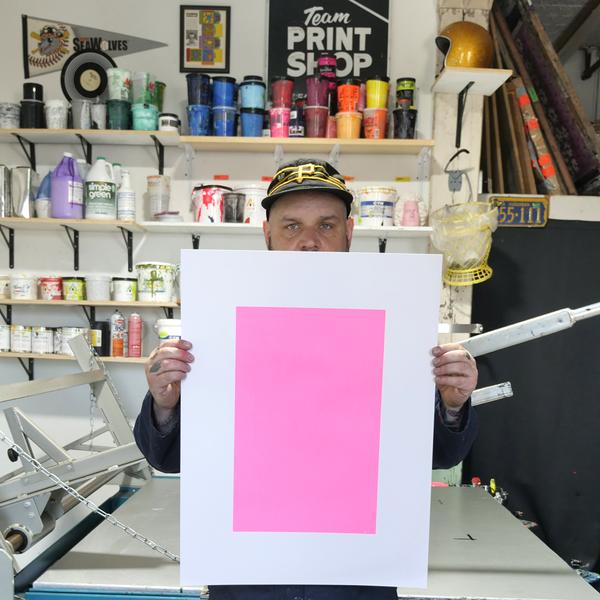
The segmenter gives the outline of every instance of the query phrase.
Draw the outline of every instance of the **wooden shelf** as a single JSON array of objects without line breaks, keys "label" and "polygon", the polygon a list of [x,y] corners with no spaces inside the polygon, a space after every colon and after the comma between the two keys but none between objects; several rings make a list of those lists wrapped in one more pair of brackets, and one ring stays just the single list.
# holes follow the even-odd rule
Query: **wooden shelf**
[{"label": "wooden shelf", "polygon": [[[252,235],[263,236],[262,227],[248,224],[220,223],[209,225],[192,222],[162,223],[150,221],[139,223],[146,231],[155,233],[176,234],[174,233],[221,235]],[[357,226],[354,230],[354,236],[358,238],[383,237],[389,238],[428,237],[432,231],[432,227],[382,227],[376,228]]]},{"label": "wooden shelf", "polygon": [[140,146],[150,146],[155,144],[150,136],[154,135],[163,146],[179,146],[179,136],[178,132],[154,131],[114,130],[57,129],[0,129],[0,142],[11,142],[18,143],[17,135],[29,142],[39,144],[80,144],[79,135],[93,145],[117,145]]},{"label": "wooden shelf", "polygon": [[129,221],[107,220],[74,219],[34,218],[8,217],[0,218],[0,224],[14,229],[55,230],[60,230],[64,225],[80,231],[87,231],[98,232],[113,228],[116,232],[118,227],[122,227],[127,230],[133,232],[142,232],[143,228],[139,224]]},{"label": "wooden shelf", "polygon": [[[74,356],[59,354],[43,354],[19,352],[0,352],[0,358],[19,358],[30,359],[53,360],[75,360]],[[132,364],[142,364],[146,362],[147,357],[134,358],[116,357],[102,357],[98,357],[102,362],[106,362]]]},{"label": "wooden shelf", "polygon": [[446,67],[441,71],[432,87],[432,91],[436,93],[449,93],[458,94],[472,81],[473,85],[469,90],[469,94],[490,96],[512,75],[512,70],[502,69]]},{"label": "wooden shelf", "polygon": [[4,299],[0,297],[0,305],[33,305],[72,306],[112,307],[139,308],[179,308],[179,303],[175,302],[168,303],[162,302],[143,302],[139,301],[131,302],[109,301],[95,301],[91,300],[83,301],[47,300]]},{"label": "wooden shelf", "polygon": [[330,152],[338,144],[342,153],[358,154],[369,154],[418,155],[424,148],[430,148],[434,146],[434,140],[408,139],[385,139],[379,140],[357,139],[321,138],[282,138],[195,136],[180,136],[180,144],[189,145],[195,150],[217,152],[252,152],[269,153],[273,152],[277,146],[281,146],[285,152],[302,154],[311,153],[318,153],[325,154]]}]

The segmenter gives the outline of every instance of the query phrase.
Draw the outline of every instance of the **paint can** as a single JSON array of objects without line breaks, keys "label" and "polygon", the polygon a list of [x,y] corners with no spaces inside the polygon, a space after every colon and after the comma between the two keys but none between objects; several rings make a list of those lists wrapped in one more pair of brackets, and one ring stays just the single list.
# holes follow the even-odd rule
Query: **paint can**
[{"label": "paint can", "polygon": [[121,68],[110,68],[105,71],[108,78],[108,94],[109,100],[120,100],[129,102],[131,94],[131,73],[129,70]]},{"label": "paint can", "polygon": [[91,101],[86,99],[76,99],[74,98],[71,103],[72,107],[72,113],[73,129],[91,129]]},{"label": "paint can", "polygon": [[129,130],[130,126],[130,102],[126,100],[111,100],[113,99],[107,101],[108,123],[108,128],[112,130]]},{"label": "paint can", "polygon": [[205,224],[223,223],[223,216],[224,204],[223,193],[233,191],[229,187],[217,185],[201,185],[193,187],[191,199],[194,216],[194,221]]},{"label": "paint can", "polygon": [[306,106],[304,109],[306,131],[305,129],[306,137],[316,138],[314,137],[322,138],[326,137],[328,117],[329,115],[327,106]]},{"label": "paint can", "polygon": [[338,112],[336,115],[336,119],[337,137],[347,139],[356,139],[360,138],[360,134],[362,115],[360,112]]},{"label": "paint can", "polygon": [[132,77],[131,96],[132,104],[150,104],[152,100],[152,96],[154,88],[155,77],[148,72],[134,72]]},{"label": "paint can", "polygon": [[414,106],[414,96],[416,88],[416,78],[404,77],[396,79],[396,106],[399,108],[409,108]]},{"label": "paint can", "polygon": [[383,109],[387,107],[389,88],[389,79],[387,76],[379,75],[375,75],[368,79],[366,83],[366,108],[370,109],[379,108]]},{"label": "paint can", "polygon": [[325,77],[319,75],[316,75],[306,78],[307,105],[314,107],[327,107],[329,84],[329,80]]},{"label": "paint can", "polygon": [[91,106],[91,114],[92,128],[95,129],[102,130],[106,129],[107,119],[107,105],[104,103],[93,103]]},{"label": "paint can", "polygon": [[165,83],[158,80],[154,82],[154,88],[151,92],[151,101],[150,103],[156,107],[159,113],[163,110],[164,98],[166,87]]},{"label": "paint can", "polygon": [[403,139],[415,139],[415,131],[417,115],[417,109],[399,108],[393,110],[394,122],[394,138]]},{"label": "paint can", "polygon": [[138,278],[138,296],[140,301],[145,302],[163,302],[167,303],[172,302],[175,282],[177,274],[177,266],[173,264],[161,262],[147,262],[145,263],[139,263],[135,265]]},{"label": "paint can", "polygon": [[227,76],[216,76],[212,78],[212,99],[213,107],[235,107],[236,87],[236,82],[235,78]]},{"label": "paint can", "polygon": [[169,211],[170,193],[170,176],[164,175],[152,175],[147,177],[147,193],[150,217],[154,219],[155,215]]},{"label": "paint can", "polygon": [[38,283],[39,287],[40,297],[43,300],[62,300],[63,294],[63,281],[61,276],[45,276],[39,278]]},{"label": "paint can", "polygon": [[112,300],[115,301],[127,303],[136,301],[137,297],[137,278],[112,277]]},{"label": "paint can", "polygon": [[15,103],[1,102],[0,105],[0,129],[15,129],[20,127],[20,105]]},{"label": "paint can", "polygon": [[198,136],[205,136],[210,134],[211,128],[211,110],[210,106],[202,104],[193,104],[187,106],[188,127],[191,135]]},{"label": "paint can", "polygon": [[360,79],[352,78],[348,78],[341,81],[337,88],[337,95],[338,111],[343,112],[353,113],[358,112],[359,99],[361,83]]},{"label": "paint can", "polygon": [[252,225],[261,225],[266,219],[266,212],[261,203],[267,194],[267,186],[256,184],[251,184],[243,187],[235,188],[233,191],[239,194],[243,194],[245,198],[243,217],[243,222]]},{"label": "paint can", "polygon": [[111,276],[95,274],[86,276],[85,280],[86,298],[91,301],[110,301],[110,294]]},{"label": "paint can", "polygon": [[76,327],[64,327],[56,329],[54,339],[54,353],[73,356],[74,354],[70,347],[68,341],[80,335],[84,335],[85,339],[89,341],[89,329]]},{"label": "paint can", "polygon": [[91,346],[99,356],[110,356],[110,321],[96,321],[91,324],[89,341]]},{"label": "paint can", "polygon": [[386,137],[387,125],[387,116],[388,112],[386,108],[366,108],[363,114],[364,132],[365,138],[370,139],[382,139]]},{"label": "paint can", "polygon": [[37,282],[36,277],[28,274],[16,274],[10,276],[10,295],[11,299],[22,300],[33,300],[37,299]]},{"label": "paint can", "polygon": [[50,354],[54,353],[54,329],[43,327],[32,327],[31,350],[33,353],[46,354]]},{"label": "paint can", "polygon": [[63,278],[63,295],[65,300],[75,302],[84,301],[86,297],[85,279],[82,277],[69,277],[67,278]]},{"label": "paint can", "polygon": [[212,108],[212,116],[213,136],[235,136],[236,130],[236,109],[233,107],[219,105]]},{"label": "paint can", "polygon": [[223,194],[224,204],[224,222],[229,223],[243,223],[244,217],[245,197],[243,193],[235,192],[227,192]]},{"label": "paint can", "polygon": [[188,101],[188,105],[211,105],[211,93],[210,76],[203,73],[188,73],[186,76],[187,85]]},{"label": "paint can", "polygon": [[15,325],[11,325],[10,342],[10,346],[11,352],[23,352],[28,353],[32,351],[32,328],[29,326]]},{"label": "paint can", "polygon": [[359,225],[371,227],[393,226],[394,206],[397,195],[395,188],[374,186],[372,187],[362,188],[357,191],[356,197],[359,204]]},{"label": "paint can", "polygon": [[280,107],[291,108],[292,104],[292,95],[294,84],[294,80],[287,76],[276,76],[271,79],[271,90],[272,106],[282,108]]},{"label": "paint can", "polygon": [[180,123],[178,115],[173,113],[160,113],[158,119],[158,129],[161,131],[167,131],[178,132],[179,130]]},{"label": "paint can", "polygon": [[240,109],[241,125],[241,135],[244,137],[262,137],[262,130],[265,110],[258,108],[248,108],[244,107]]},{"label": "paint can", "polygon": [[34,201],[39,184],[39,178],[36,172],[29,167],[18,166],[11,169],[11,188],[12,216],[17,217],[32,218],[34,214]]},{"label": "paint can", "polygon": [[181,339],[181,319],[158,319],[154,325],[154,329],[159,338],[160,342],[166,341],[172,339]]},{"label": "paint can", "polygon": [[266,85],[261,76],[249,75],[244,77],[243,81],[239,85],[241,104],[242,109],[245,108],[264,109],[265,103],[265,97]]},{"label": "paint can", "polygon": [[158,111],[157,107],[151,104],[143,104],[132,104],[131,108],[133,129],[135,130],[156,131],[158,124]]},{"label": "paint can", "polygon": [[29,100],[25,99],[20,102],[20,128],[45,128],[45,123],[44,105],[43,101],[33,99]]},{"label": "paint can", "polygon": [[139,358],[142,354],[142,320],[140,315],[136,313],[132,313],[129,318],[127,324],[128,346],[128,356]]},{"label": "paint can", "polygon": [[9,352],[11,348],[11,326],[6,324],[0,324],[0,352]]},{"label": "paint can", "polygon": [[289,128],[291,113],[291,109],[288,107],[274,107],[270,109],[270,123],[271,137],[289,137]]},{"label": "paint can", "polygon": [[45,105],[45,113],[47,128],[50,129],[66,129],[68,120],[68,111],[69,105],[67,101],[62,99],[55,99],[51,100],[48,100]]}]

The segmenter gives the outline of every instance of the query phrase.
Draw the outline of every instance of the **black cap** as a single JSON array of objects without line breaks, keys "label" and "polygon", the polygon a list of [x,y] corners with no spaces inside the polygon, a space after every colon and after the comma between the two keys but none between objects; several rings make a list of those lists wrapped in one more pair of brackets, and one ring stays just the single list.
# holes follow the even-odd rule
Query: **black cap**
[{"label": "black cap", "polygon": [[268,188],[267,195],[262,201],[262,206],[267,210],[267,217],[274,202],[286,194],[294,192],[306,192],[321,191],[336,195],[344,202],[348,217],[350,213],[353,196],[346,186],[345,181],[336,169],[328,162],[312,158],[303,158],[282,165],[278,170]]}]

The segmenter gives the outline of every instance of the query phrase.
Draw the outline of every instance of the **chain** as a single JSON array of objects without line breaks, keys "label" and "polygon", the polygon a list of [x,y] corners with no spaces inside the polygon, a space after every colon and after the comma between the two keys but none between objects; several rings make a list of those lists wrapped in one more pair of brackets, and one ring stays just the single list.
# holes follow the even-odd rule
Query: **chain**
[{"label": "chain", "polygon": [[19,446],[6,436],[6,434],[0,430],[0,440],[7,445],[26,461],[33,466],[35,470],[42,473],[55,484],[83,504],[93,512],[97,514],[114,526],[118,528],[131,537],[143,543],[160,554],[175,562],[179,562],[179,557],[150,539],[144,536],[120,521],[110,514],[103,510],[94,503],[83,496],[73,488],[47,469],[37,460],[26,452]]}]

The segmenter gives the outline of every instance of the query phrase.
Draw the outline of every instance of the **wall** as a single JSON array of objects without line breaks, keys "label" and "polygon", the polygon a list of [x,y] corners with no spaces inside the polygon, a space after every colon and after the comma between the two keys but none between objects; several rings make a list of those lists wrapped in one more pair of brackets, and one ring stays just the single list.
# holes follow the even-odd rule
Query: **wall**
[{"label": "wall", "polygon": [[[0,23],[0,53],[3,57],[2,101],[20,100],[23,80],[21,45],[21,14],[57,19],[166,42],[167,47],[118,58],[117,65],[133,70],[150,70],[167,83],[165,110],[184,114],[186,92],[184,75],[178,72],[179,15],[177,4],[152,0],[106,1],[102,2],[57,0],[50,5],[40,0],[3,2],[3,17]],[[390,47],[390,76],[415,76],[418,82],[419,137],[430,137],[432,128],[432,98],[429,91],[434,75],[434,36],[437,29],[436,0],[391,2]],[[273,156],[235,153],[219,155],[197,155],[188,164],[181,149],[166,149],[166,171],[173,179],[173,209],[180,210],[188,220],[189,192],[194,181],[210,179],[214,173],[229,173],[234,179],[255,179],[259,176],[273,174]],[[266,73],[266,28],[268,4],[266,0],[231,0],[226,3],[232,7],[231,74],[239,78],[246,73]],[[58,442],[65,442],[82,434],[89,428],[90,402],[86,387],[69,392],[29,399],[19,404],[50,430]],[[66,235],[61,233],[16,231],[16,272],[73,274],[72,253]],[[81,233],[81,273],[93,272],[127,275],[125,249],[119,233]],[[412,157],[342,155],[340,165],[343,173],[370,180],[388,180],[401,175],[416,176],[416,159]],[[105,147],[94,147],[94,157],[101,155],[130,167],[138,198],[138,214],[142,215],[145,177],[156,172],[153,147]],[[179,248],[192,246],[190,236],[180,235],[135,234],[134,239],[134,262],[148,259],[179,262]],[[146,389],[142,366],[111,365],[110,369],[129,416],[134,419]],[[82,310],[58,307],[50,311],[24,306],[13,309],[14,323],[31,324],[86,326]],[[43,176],[59,159],[62,151],[69,150],[80,156],[80,146],[62,147],[38,146],[38,170]],[[36,379],[76,371],[75,363],[36,361]],[[24,381],[25,375],[17,361],[0,359],[0,383]],[[0,163],[12,166],[26,163],[18,144],[0,144]],[[46,99],[61,97],[59,73],[55,72],[33,79],[44,85]],[[154,346],[155,339],[148,325],[163,314],[158,310],[147,310],[142,314],[147,324],[144,337],[145,354]],[[201,247],[235,247],[250,241],[216,237],[201,239]],[[0,241],[0,272],[7,272],[7,249]],[[4,452],[0,452],[0,474],[11,468]],[[252,238],[251,247],[263,248],[262,239]],[[108,318],[111,311],[98,309],[97,318]],[[6,430],[4,422],[0,417],[0,429]],[[363,249],[376,250],[374,245]]]}]

